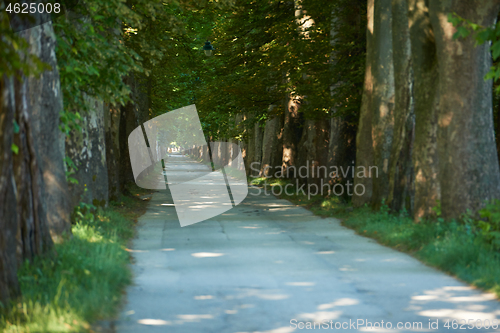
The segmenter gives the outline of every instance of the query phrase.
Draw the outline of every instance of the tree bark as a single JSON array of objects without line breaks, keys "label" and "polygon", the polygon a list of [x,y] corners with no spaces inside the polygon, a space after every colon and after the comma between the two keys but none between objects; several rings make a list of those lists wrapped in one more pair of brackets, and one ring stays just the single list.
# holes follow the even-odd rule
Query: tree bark
[{"label": "tree bark", "polygon": [[[357,127],[350,124],[348,120],[356,115],[345,116],[341,116],[337,114],[342,105],[338,103],[331,108],[333,116],[330,120],[329,129],[329,135],[328,158],[327,165],[330,176],[335,169],[339,171],[333,179],[329,177],[328,182],[333,186],[339,183],[343,185],[343,188],[349,188],[354,182],[353,173],[350,171],[355,167],[354,163],[356,159],[356,133]],[[356,11],[355,15],[349,15],[349,19],[346,19],[347,12],[339,17],[335,15],[335,11],[332,11],[332,25],[330,31],[330,44],[333,50],[330,56],[331,65],[334,67],[342,55],[335,51],[338,33],[337,29],[347,25],[354,25],[358,22],[357,27],[361,33],[364,27],[360,24],[363,20],[361,16],[361,11]],[[336,89],[344,83],[336,81],[334,77],[333,83],[330,87],[331,96],[334,97]],[[352,197],[346,190],[343,197],[348,202]],[[344,39],[338,42],[345,43]]]},{"label": "tree bark", "polygon": [[373,98],[372,135],[374,154],[374,166],[376,166],[378,171],[378,176],[373,178],[373,192],[371,200],[372,209],[379,210],[383,201],[387,201],[389,193],[389,162],[391,151],[393,135],[394,119],[394,100],[395,96],[392,42],[392,19],[391,0],[375,0],[374,5],[374,31],[373,35],[374,51],[373,49],[374,62],[372,67],[374,82]]},{"label": "tree bark", "polygon": [[[244,140],[246,144],[246,150],[244,158],[245,167],[247,176],[253,175],[251,168],[251,162],[252,164],[255,160],[255,125],[251,126],[249,126],[245,131]],[[248,119],[249,115],[245,113],[245,117]]]},{"label": "tree bark", "polygon": [[261,169],[262,165],[263,147],[264,135],[264,131],[259,122],[257,122],[254,127],[254,131],[255,135],[254,134],[255,144],[255,156],[254,161],[258,163],[258,169]]},{"label": "tree bark", "polygon": [[[299,115],[300,101],[296,99],[290,94],[286,100],[284,120],[283,129],[283,146],[282,169],[284,174],[287,175],[287,169],[292,166],[296,166],[296,161],[297,141],[299,129],[298,130]],[[295,178],[295,172],[289,173],[290,178]]]},{"label": "tree bark", "polygon": [[128,144],[128,137],[133,130],[148,120],[149,120],[149,113],[151,86],[150,82],[140,75],[139,75],[133,73],[125,79],[125,83],[131,87],[131,96],[132,100],[120,109],[119,132],[120,167],[119,172],[119,176],[120,192],[125,192],[125,185],[130,182],[134,182],[134,180],[130,158]]},{"label": "tree bark", "polygon": [[500,2],[496,0],[463,0],[447,1],[438,0],[430,2],[430,17],[434,30],[440,78],[439,82],[440,102],[438,118],[438,143],[442,214],[444,218],[456,218],[469,209],[476,212],[486,201],[500,196],[500,174],[497,153],[496,155],[492,111],[492,80],[485,81],[484,77],[488,72],[492,62],[488,43],[478,46],[473,35],[463,39],[453,39],[453,35],[456,30],[446,17],[450,13],[455,13],[482,26],[490,26],[494,24],[500,8]]},{"label": "tree bark", "polygon": [[363,189],[363,193],[359,195],[354,194],[352,198],[352,203],[354,207],[359,207],[370,202],[372,197],[373,185],[372,177],[369,172],[369,167],[373,165],[372,115],[373,101],[373,72],[374,41],[373,37],[374,21],[374,0],[367,0],[367,37],[365,80],[364,85],[358,130],[356,137],[356,169],[354,183],[356,189],[358,185]]},{"label": "tree bark", "polygon": [[16,255],[18,222],[16,206],[17,204],[15,183],[13,169],[13,156],[11,148],[13,141],[14,129],[13,124],[15,113],[14,88],[13,79],[5,76],[0,78],[0,133],[3,133],[0,137],[0,301],[3,305],[7,305],[8,300],[13,299],[20,295],[20,291],[17,276],[18,259]]},{"label": "tree bark", "polygon": [[413,85],[413,77],[411,61],[411,48],[408,15],[408,7],[407,0],[392,0],[392,21],[393,43],[393,52],[395,95],[394,120],[394,129],[393,142],[390,159],[389,178],[389,191],[387,203],[392,210],[398,212],[405,208],[408,212],[412,213],[412,171],[411,158],[414,136],[414,115],[412,91]]},{"label": "tree bark", "polygon": [[283,122],[280,116],[276,116],[272,118],[267,120],[264,132],[262,148],[262,155],[261,174],[264,176],[270,176],[274,175],[277,170],[281,167],[282,163],[282,158],[283,154],[282,149],[282,124]]},{"label": "tree bark", "polygon": [[409,0],[408,4],[409,14],[411,47],[412,53],[412,63],[414,75],[414,85],[415,135],[412,158],[415,180],[414,179],[415,193],[413,216],[417,222],[422,218],[433,214],[432,208],[436,206],[437,202],[440,198],[440,189],[438,181],[437,128],[437,110],[439,103],[438,83],[440,79],[438,75],[438,63],[436,55],[436,48],[433,31],[428,13],[427,0]]},{"label": "tree bark", "polygon": [[[307,119],[305,122],[302,134],[301,140],[298,145],[297,162],[297,175],[301,184],[313,184],[320,185],[322,180],[325,185],[328,175],[328,170],[325,176],[324,167],[328,167],[328,155],[330,131],[330,124],[329,119],[321,119],[317,120],[313,119]],[[305,175],[303,170],[305,170],[303,166],[307,167],[307,172]]]},{"label": "tree bark", "polygon": [[78,169],[73,177],[78,180],[78,184],[70,184],[71,202],[74,207],[81,201],[98,206],[105,206],[108,202],[108,174],[106,158],[106,151],[103,102],[93,97],[85,96],[85,100],[88,106],[88,111],[83,114],[80,124],[82,131],[74,131],[67,137],[66,146],[66,153],[68,157],[72,159]]},{"label": "tree bark", "polygon": [[32,260],[35,256],[43,253],[52,247],[53,244],[48,227],[43,192],[43,178],[42,171],[38,163],[34,141],[39,138],[33,138],[33,132],[28,112],[27,97],[27,81],[24,76],[22,79],[14,78],[16,121],[19,126],[19,133],[15,136],[14,141],[18,148],[18,154],[14,155],[13,161],[14,173],[14,178],[16,183],[18,224],[17,239],[18,246],[17,251],[19,265],[24,259]]},{"label": "tree bark", "polygon": [[[329,182],[333,185],[339,183],[343,185],[346,188],[351,187],[354,181],[352,170],[355,166],[354,163],[356,159],[356,130],[355,126],[350,126],[344,118],[345,117],[335,117],[330,118],[329,135],[328,157],[327,168],[328,166],[329,176],[337,168],[340,172],[332,179],[329,178]],[[347,201],[352,197],[345,191],[343,198]]]},{"label": "tree bark", "polygon": [[40,77],[29,77],[27,82],[29,111],[34,135],[38,139],[34,142],[40,166],[43,170],[44,189],[42,189],[46,204],[47,219],[52,237],[55,241],[60,241],[64,233],[71,234],[69,193],[66,179],[64,161],[65,154],[64,143],[64,134],[59,130],[60,114],[63,109],[62,95],[55,51],[56,40],[51,21],[24,31],[21,33],[29,43],[29,52],[39,57],[41,61],[50,65],[52,69],[42,73]]},{"label": "tree bark", "polygon": [[120,121],[121,111],[119,107],[107,104],[105,104],[104,115],[105,136],[106,156],[108,180],[109,200],[117,200],[120,195],[120,176],[119,172],[120,168],[120,159],[121,157],[119,135],[120,131]]}]

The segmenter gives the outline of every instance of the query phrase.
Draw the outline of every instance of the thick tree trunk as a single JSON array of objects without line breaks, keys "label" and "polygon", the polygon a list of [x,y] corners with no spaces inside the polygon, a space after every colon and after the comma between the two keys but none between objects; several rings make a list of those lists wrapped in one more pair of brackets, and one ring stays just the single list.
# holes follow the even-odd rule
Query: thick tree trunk
[{"label": "thick tree trunk", "polygon": [[439,102],[438,84],[439,80],[434,35],[431,25],[425,0],[409,0],[409,15],[412,56],[412,63],[414,75],[414,85],[415,137],[412,158],[414,172],[415,194],[413,214],[417,222],[423,217],[432,215],[432,209],[440,198],[440,192],[438,180],[438,163],[436,130],[437,132],[437,110]]},{"label": "thick tree trunk", "polygon": [[254,131],[255,153],[254,160],[255,164],[255,168],[253,168],[260,171],[258,172],[252,170],[252,175],[256,176],[260,175],[260,172],[262,165],[263,147],[264,131],[259,122],[257,122],[254,126]]},{"label": "thick tree trunk", "polygon": [[121,157],[119,135],[120,131],[120,121],[121,111],[119,107],[107,104],[105,104],[104,115],[106,156],[108,180],[109,198],[111,200],[117,200],[120,195],[120,176],[119,172],[120,168],[120,159]]},{"label": "thick tree trunk", "polygon": [[[339,107],[335,105],[332,109],[333,116],[330,120],[329,129],[329,135],[328,160],[327,165],[329,173],[328,181],[333,187],[337,184],[342,184],[346,189],[354,183],[354,179],[352,171],[356,158],[356,126],[349,125],[347,116],[340,116],[337,114]],[[334,51],[330,55],[331,66],[335,66],[340,55],[335,51],[338,33],[337,29],[345,25],[350,25],[357,21],[362,22],[361,13],[354,16],[349,15],[349,19],[343,15],[341,20],[338,15],[341,14],[332,12],[332,26],[330,32],[330,43]],[[330,88],[331,96],[333,97],[336,89],[344,83],[340,82],[335,82],[335,78]],[[346,201],[349,201],[352,197],[346,190],[343,196]],[[360,32],[364,27],[360,24],[357,26]]]},{"label": "thick tree trunk", "polygon": [[120,192],[125,192],[125,185],[129,182],[133,182],[134,180],[130,158],[128,144],[128,137],[133,130],[148,120],[149,120],[150,97],[151,91],[151,82],[141,75],[133,73],[124,80],[131,88],[131,95],[132,101],[121,107],[119,121],[119,135],[120,165],[119,176]]},{"label": "thick tree trunk", "polygon": [[[354,163],[356,159],[356,130],[355,126],[350,126],[343,117],[334,117],[330,119],[329,137],[328,158],[327,166],[330,175],[337,170],[339,171],[334,178],[329,180],[332,185],[339,183],[343,185],[345,189],[350,188],[354,182],[352,170],[355,166]],[[352,198],[346,190],[343,196],[346,201]]]},{"label": "thick tree trunk", "polygon": [[373,192],[371,200],[371,204],[374,209],[379,209],[383,201],[387,201],[389,193],[389,162],[391,151],[393,135],[394,119],[394,100],[395,96],[392,42],[392,19],[391,0],[375,0],[374,9],[374,31],[373,35],[374,49],[374,61],[372,69],[374,81],[373,99],[372,134],[374,153],[374,166],[376,166],[378,171],[378,176],[373,177]]},{"label": "thick tree trunk", "polygon": [[[249,128],[245,130],[244,141],[245,139],[246,146],[246,150],[244,158],[244,160],[246,171],[247,176],[253,175],[251,168],[251,163],[255,161],[255,126],[249,126]],[[248,117],[248,115],[245,116]]]},{"label": "thick tree trunk", "polygon": [[141,125],[134,112],[134,108],[133,103],[130,102],[120,108],[119,129],[119,141],[120,161],[119,176],[120,192],[125,192],[125,185],[129,182],[133,182],[134,178],[130,158],[128,143],[128,138],[130,134],[136,127]]},{"label": "thick tree trunk", "polygon": [[[239,146],[242,155],[243,161],[245,161],[247,156],[248,150],[248,146],[247,141],[246,141],[242,139],[244,136],[246,131],[244,127],[246,116],[245,113],[240,113],[235,116],[235,127],[237,130],[238,137],[241,138],[234,142]],[[232,159],[236,158],[237,157],[232,155]],[[233,153],[235,153],[234,150]]]},{"label": "thick tree trunk", "polygon": [[88,111],[82,115],[82,119],[80,124],[82,131],[74,131],[67,137],[66,146],[66,153],[68,157],[72,159],[78,169],[73,177],[78,180],[78,184],[69,184],[71,196],[72,205],[75,206],[81,201],[98,206],[105,206],[108,201],[108,172],[106,160],[105,127],[104,129],[104,109],[103,102],[91,97],[85,96],[85,100],[88,106]]},{"label": "thick tree trunk", "polygon": [[394,75],[395,91],[394,126],[393,144],[391,152],[389,174],[389,193],[387,203],[393,211],[399,211],[405,208],[408,212],[412,213],[412,169],[411,158],[414,136],[414,114],[412,93],[413,85],[413,76],[411,62],[411,48],[408,15],[408,7],[407,0],[392,0],[392,16],[393,50]]},{"label": "thick tree trunk", "polygon": [[0,77],[0,133],[3,133],[0,137],[0,301],[3,305],[7,305],[8,300],[17,297],[20,293],[17,275],[18,260],[16,256],[18,223],[16,204],[16,192],[13,168],[13,156],[11,148],[13,141],[14,129],[13,124],[15,113],[15,106],[13,78]]},{"label": "thick tree trunk", "polygon": [[370,202],[372,197],[373,185],[372,175],[370,173],[370,167],[373,166],[373,151],[372,128],[373,92],[373,86],[374,42],[373,38],[374,20],[374,0],[367,0],[367,36],[366,61],[365,78],[358,130],[356,137],[356,169],[354,182],[355,188],[363,188],[363,192],[360,196],[355,193],[352,198],[352,203],[354,207],[359,207]]},{"label": "thick tree trunk", "polygon": [[272,176],[278,171],[282,164],[282,158],[283,154],[282,149],[282,128],[283,122],[280,116],[275,116],[275,117],[267,120],[264,132],[262,148],[262,155],[261,174],[264,176]]},{"label": "thick tree trunk", "polygon": [[491,65],[491,56],[488,42],[478,47],[473,36],[456,40],[452,38],[455,30],[452,24],[445,19],[449,13],[455,13],[482,26],[490,26],[494,23],[500,9],[500,2],[496,0],[466,0],[444,1],[431,1],[430,8],[430,17],[434,30],[440,78],[439,82],[440,102],[438,118],[438,143],[442,214],[444,218],[457,218],[468,209],[475,211],[483,205],[484,201],[500,197],[500,175],[498,159],[495,149],[495,142],[492,113],[492,80],[483,80]]},{"label": "thick tree trunk", "polygon": [[16,121],[19,126],[19,133],[14,138],[14,143],[18,148],[18,154],[14,155],[13,161],[14,173],[14,177],[16,184],[18,229],[17,234],[17,252],[19,265],[25,259],[31,260],[35,256],[43,253],[52,247],[52,241],[47,222],[47,216],[44,202],[45,198],[43,194],[43,178],[42,171],[38,162],[34,141],[39,139],[33,137],[33,132],[31,123],[28,112],[27,97],[27,82],[26,78],[18,79],[14,79]]},{"label": "thick tree trunk", "polygon": [[[299,116],[300,100],[294,99],[291,94],[287,99],[285,110],[283,129],[283,146],[282,169],[286,176],[288,167],[296,166],[296,154],[299,135]],[[288,174],[290,178],[295,178],[295,173],[292,168]]]},{"label": "thick tree trunk", "polygon": [[328,169],[325,175],[325,170],[328,166],[328,155],[330,131],[330,124],[329,119],[325,119],[315,120],[309,119],[305,121],[301,139],[298,145],[297,162],[297,176],[301,184],[313,184],[320,185],[323,179],[323,184],[327,184],[328,173]]},{"label": "thick tree trunk", "polygon": [[23,31],[23,35],[28,41],[30,46],[29,50],[31,54],[35,54],[44,62],[52,66],[52,70],[43,72],[39,78],[30,77],[27,82],[29,111],[34,135],[37,139],[34,143],[43,173],[44,184],[43,193],[46,204],[47,220],[53,240],[60,240],[63,233],[71,233],[69,193],[65,174],[64,157],[64,135],[59,129],[59,119],[63,106],[59,75],[57,68],[57,60],[55,56],[55,48],[56,40],[51,21],[39,26]]}]

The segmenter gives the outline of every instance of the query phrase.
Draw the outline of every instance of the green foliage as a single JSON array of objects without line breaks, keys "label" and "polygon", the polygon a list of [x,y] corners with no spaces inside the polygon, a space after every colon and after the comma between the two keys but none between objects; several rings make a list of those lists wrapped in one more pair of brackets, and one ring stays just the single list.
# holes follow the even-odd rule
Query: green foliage
[{"label": "green foliage", "polygon": [[19,147],[16,144],[12,143],[11,147],[11,151],[15,154],[17,155],[19,151]]},{"label": "green foliage", "polygon": [[92,204],[88,204],[84,202],[80,202],[74,209],[72,217],[72,222],[73,224],[77,224],[85,222],[85,223],[90,224],[95,222],[98,211],[96,206]]},{"label": "green foliage", "polygon": [[[491,50],[494,63],[489,72],[485,77],[485,80],[493,79],[496,83],[500,78],[500,65],[498,61],[500,58],[500,22],[497,22],[493,27],[483,27],[459,16],[455,13],[448,15],[448,21],[452,23],[457,29],[457,31],[452,38],[466,38],[473,32],[478,45],[481,45],[487,42],[491,42],[490,50]],[[496,93],[500,95],[500,86],[496,86]]]},{"label": "green foliage", "polygon": [[123,77],[132,70],[141,71],[139,55],[124,44],[125,35],[122,25],[140,25],[140,16],[133,11],[121,0],[106,1],[94,0],[80,1],[78,6],[74,10],[79,14],[68,17],[62,16],[53,23],[57,38],[57,46],[56,51],[64,99],[65,111],[61,117],[61,130],[66,133],[73,129],[78,129],[77,121],[80,117],[78,110],[85,111],[87,107],[83,93],[100,98],[106,102],[115,103],[124,103],[129,100],[130,90],[123,81]]},{"label": "green foliage", "polygon": [[[193,46],[198,43],[192,39],[194,29],[200,34],[203,30],[197,21],[207,21],[206,14],[228,5],[232,1],[226,0],[221,1],[201,0],[196,1],[186,0],[167,2],[157,0],[141,0],[130,2],[123,0],[88,0],[80,2],[74,10],[78,14],[59,18],[54,24],[57,37],[57,55],[64,98],[65,109],[61,117],[61,130],[67,134],[72,130],[78,130],[79,113],[87,111],[84,94],[99,98],[108,103],[122,105],[138,96],[131,96],[130,76],[142,81],[140,85],[148,87],[144,92],[151,102],[149,107],[152,116],[164,113],[170,109],[180,107],[192,103],[192,90],[186,89],[193,81],[192,77],[182,82],[187,74],[192,74],[193,63],[199,62],[200,58],[193,59]],[[172,96],[173,90],[183,90],[183,94]],[[176,86],[185,84],[181,89]]]},{"label": "green foliage", "polygon": [[485,208],[484,208],[479,211],[480,217],[485,220],[480,220],[476,221],[476,224],[486,241],[490,243],[495,250],[500,251],[500,200],[494,200],[488,203]]},{"label": "green foliage", "polygon": [[[242,138],[243,131],[255,123],[283,113],[288,97],[299,99],[308,96],[299,111],[307,118],[322,118],[334,116],[345,116],[350,123],[356,125],[360,104],[364,74],[366,1],[340,1],[302,0],[302,7],[310,18],[307,22],[315,22],[309,27],[298,22],[307,17],[295,17],[295,2],[276,0],[266,2],[236,1],[233,7],[218,11],[214,17],[212,35],[215,54],[201,63],[203,67],[193,71],[201,87],[195,97],[206,133],[215,138],[223,137]],[[235,115],[243,112],[247,115],[247,122],[235,131],[233,121]],[[271,112],[268,105],[274,106]],[[330,89],[334,85],[333,95]]]},{"label": "green foliage", "polygon": [[70,158],[66,156],[64,159],[64,161],[66,165],[66,169],[67,171],[65,173],[66,176],[66,180],[70,183],[74,184],[78,184],[78,180],[73,177],[70,176],[74,174],[75,174],[78,169],[75,164]]},{"label": "green foliage", "polygon": [[90,330],[90,322],[114,316],[124,288],[132,279],[128,268],[129,256],[125,250],[126,244],[133,236],[133,222],[111,209],[99,212],[91,217],[81,216],[72,229],[73,237],[60,244],[55,244],[56,256],[37,257],[32,263],[26,262],[19,270],[18,275],[23,296],[19,303],[13,304],[10,314],[0,315],[0,329],[4,332],[80,332]]},{"label": "green foliage", "polygon": [[23,75],[27,76],[32,75],[38,75],[43,71],[51,67],[44,63],[39,58],[34,55],[28,53],[28,42],[18,33],[14,33],[10,27],[10,25],[4,2],[0,2],[0,37],[0,60],[0,77],[17,75],[19,78]]}]

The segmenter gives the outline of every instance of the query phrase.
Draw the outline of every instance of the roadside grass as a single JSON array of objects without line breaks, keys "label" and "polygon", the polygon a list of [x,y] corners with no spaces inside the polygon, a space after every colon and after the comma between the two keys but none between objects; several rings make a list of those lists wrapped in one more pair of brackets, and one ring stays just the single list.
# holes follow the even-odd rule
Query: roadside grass
[{"label": "roadside grass", "polygon": [[[368,207],[352,208],[349,203],[336,196],[309,196],[295,192],[295,186],[290,186],[288,193],[282,193],[279,197],[288,200],[297,205],[303,206],[319,216],[326,217],[332,217],[340,219],[343,225],[354,230],[359,234],[377,240],[379,243],[410,254],[425,263],[457,277],[461,280],[486,291],[493,292],[500,298],[500,249],[491,236],[495,222],[498,226],[500,203],[488,205],[482,212],[479,218],[467,214],[458,220],[446,221],[439,217],[439,207],[436,207],[437,218],[429,219],[416,223],[404,212],[397,214],[392,214],[387,206],[383,206],[380,211],[373,211]],[[287,180],[281,179],[249,178],[249,184],[263,188],[288,184]],[[490,217],[489,221],[480,217]]]},{"label": "roadside grass", "polygon": [[[5,332],[92,332],[92,323],[99,320],[112,318],[116,315],[126,286],[131,283],[131,273],[128,267],[131,258],[126,250],[127,244],[134,235],[134,227],[136,219],[145,210],[145,203],[131,196],[123,196],[116,202],[112,202],[107,209],[98,208],[95,212],[90,211],[89,206],[76,218],[72,227],[73,236],[56,246],[52,254],[34,259],[31,263],[25,262],[18,272],[18,276],[22,293],[22,297],[10,306],[9,311],[3,311],[0,315],[0,331]],[[135,195],[141,195],[133,187],[128,189]]]}]

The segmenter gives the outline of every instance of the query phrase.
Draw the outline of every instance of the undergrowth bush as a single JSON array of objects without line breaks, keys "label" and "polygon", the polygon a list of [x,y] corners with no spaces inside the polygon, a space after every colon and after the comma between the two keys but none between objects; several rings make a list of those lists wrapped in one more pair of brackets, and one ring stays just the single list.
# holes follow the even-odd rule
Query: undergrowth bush
[{"label": "undergrowth bush", "polygon": [[129,256],[125,249],[126,242],[134,235],[133,220],[125,217],[112,208],[104,210],[89,206],[81,205],[74,212],[73,237],[55,246],[54,254],[36,258],[31,263],[25,262],[18,273],[23,298],[12,304],[9,312],[4,311],[0,319],[0,331],[9,332],[78,332],[91,330],[90,323],[96,320],[112,317],[115,313],[125,286],[131,282],[131,274],[128,267]]}]

